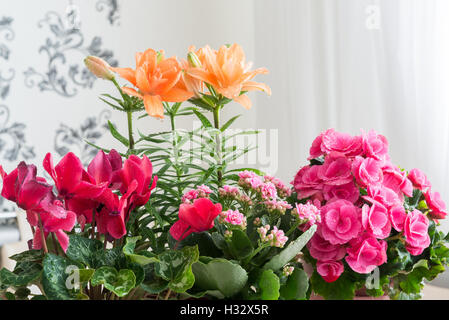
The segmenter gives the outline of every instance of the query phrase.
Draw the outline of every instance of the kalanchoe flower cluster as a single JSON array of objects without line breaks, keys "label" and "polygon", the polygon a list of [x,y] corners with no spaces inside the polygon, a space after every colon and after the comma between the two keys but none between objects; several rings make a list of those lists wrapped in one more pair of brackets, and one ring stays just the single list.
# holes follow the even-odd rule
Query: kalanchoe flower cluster
[{"label": "kalanchoe flower cluster", "polygon": [[304,204],[296,204],[296,207],[290,213],[297,218],[301,223],[300,227],[299,225],[300,230],[304,231],[308,230],[311,226],[321,222],[321,214],[320,210],[314,205],[310,202]]},{"label": "kalanchoe flower cluster", "polygon": [[284,234],[283,230],[279,230],[275,225],[269,234],[268,232],[271,228],[268,224],[264,226],[260,227],[257,230],[260,236],[260,240],[264,243],[268,243],[270,246],[275,247],[282,248],[287,241],[288,237],[284,235]]},{"label": "kalanchoe flower cluster", "polygon": [[[311,256],[317,260],[317,272],[328,282],[335,281],[344,271],[343,258],[354,272],[367,274],[375,268],[387,262],[387,250],[389,238],[396,234],[392,241],[403,241],[410,255],[419,255],[431,244],[428,233],[429,219],[441,219],[446,217],[447,211],[439,193],[431,191],[431,185],[426,176],[418,169],[413,169],[408,173],[393,165],[388,154],[388,143],[385,137],[372,130],[356,136],[338,132],[332,128],[321,133],[314,141],[310,149],[311,164],[300,168],[292,183],[299,199],[305,199],[310,201],[320,209],[310,211],[312,204],[299,205],[291,212],[300,218],[304,217],[312,223],[318,223],[317,231],[307,246]],[[416,195],[420,196],[421,205],[412,209],[406,204],[406,200]],[[321,212],[321,221],[315,218],[317,210]]]},{"label": "kalanchoe flower cluster", "polygon": [[[126,233],[126,223],[132,210],[147,203],[150,197],[152,189],[156,186],[157,176],[153,176],[151,161],[145,156],[140,158],[132,154],[123,164],[121,157],[114,149],[108,154],[100,151],[85,170],[79,158],[70,152],[54,167],[51,153],[47,154],[42,165],[54,181],[56,194],[53,192],[53,188],[44,178],[36,176],[36,167],[22,162],[9,175],[0,167],[3,182],[2,196],[9,200],[16,202],[19,207],[26,211],[28,221],[35,229],[33,248],[38,249],[45,247],[41,234],[42,230],[45,239],[50,232],[55,234],[63,250],[67,249],[69,240],[64,231],[71,231],[77,221],[83,229],[86,223],[96,225],[98,232],[117,239],[123,237]],[[119,190],[121,197],[117,194]]]},{"label": "kalanchoe flower cluster", "polygon": [[263,202],[269,213],[281,215],[285,214],[286,210],[292,208],[292,206],[285,201],[281,200],[267,200]]},{"label": "kalanchoe flower cluster", "polygon": [[284,266],[283,270],[282,274],[286,277],[290,276],[293,272],[294,271],[294,267],[289,265],[285,265],[287,266]]},{"label": "kalanchoe flower cluster", "polygon": [[238,187],[228,185],[224,185],[221,189],[220,187],[218,191],[219,192],[219,196],[224,199],[232,199],[230,200],[236,199],[240,196],[240,192]]},{"label": "kalanchoe flower cluster", "polygon": [[290,188],[283,183],[280,179],[269,175],[265,175],[264,177],[264,181],[266,182],[270,182],[274,184],[277,190],[277,194],[282,198],[288,197],[290,196],[292,192]]},{"label": "kalanchoe flower cluster", "polygon": [[230,209],[226,211],[221,212],[219,216],[219,222],[223,224],[225,224],[229,226],[237,226],[244,230],[247,226],[247,220],[245,216],[237,210],[234,210]]},{"label": "kalanchoe flower cluster", "polygon": [[193,189],[187,192],[182,196],[181,201],[182,203],[186,203],[188,204],[192,203],[195,199],[202,198],[208,198],[209,194],[213,193],[212,192],[212,191],[209,187],[205,185],[202,185],[197,187],[197,189]]}]

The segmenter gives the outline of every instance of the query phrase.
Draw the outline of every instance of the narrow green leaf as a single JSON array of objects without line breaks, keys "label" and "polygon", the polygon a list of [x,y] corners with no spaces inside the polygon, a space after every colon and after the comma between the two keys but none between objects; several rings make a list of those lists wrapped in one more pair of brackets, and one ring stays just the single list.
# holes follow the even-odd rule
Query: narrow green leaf
[{"label": "narrow green leaf", "polygon": [[128,139],[124,137],[124,136],[119,133],[112,123],[112,122],[108,120],[108,124],[110,131],[114,138],[115,138],[119,141],[124,145],[127,147],[129,147],[129,143]]}]

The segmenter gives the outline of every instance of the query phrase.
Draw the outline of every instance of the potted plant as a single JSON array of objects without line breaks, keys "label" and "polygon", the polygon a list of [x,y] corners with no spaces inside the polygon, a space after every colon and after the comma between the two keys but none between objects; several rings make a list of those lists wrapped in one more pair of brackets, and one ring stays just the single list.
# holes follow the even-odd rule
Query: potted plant
[{"label": "potted plant", "polygon": [[434,191],[427,177],[418,168],[407,171],[392,164],[389,156],[387,139],[374,131],[364,132],[360,135],[354,136],[329,129],[319,135],[314,141],[310,149],[309,164],[300,169],[292,182],[297,198],[308,206],[297,207],[304,216],[312,206],[321,212],[317,231],[308,244],[303,258],[311,276],[312,299],[320,296],[329,299],[353,299],[361,296],[378,297],[389,297],[393,299],[419,299],[424,284],[423,279],[431,280],[444,270],[449,258],[449,236],[438,230],[439,221],[447,216],[446,207],[438,192]]}]

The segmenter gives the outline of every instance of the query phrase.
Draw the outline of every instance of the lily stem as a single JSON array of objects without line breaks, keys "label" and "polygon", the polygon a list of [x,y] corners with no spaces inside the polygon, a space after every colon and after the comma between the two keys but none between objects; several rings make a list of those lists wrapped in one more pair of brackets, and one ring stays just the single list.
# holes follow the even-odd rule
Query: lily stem
[{"label": "lily stem", "polygon": [[131,152],[134,150],[135,144],[133,136],[132,118],[132,113],[131,111],[127,111],[128,128],[129,144],[129,151]]},{"label": "lily stem", "polygon": [[[222,185],[222,178],[223,180],[222,173],[222,163],[221,144],[220,135],[218,132],[216,135],[216,151],[218,159],[218,165],[217,176],[218,186],[221,187]],[[219,130],[220,128],[220,113],[221,105],[216,105],[213,111],[214,123],[214,127]]]}]

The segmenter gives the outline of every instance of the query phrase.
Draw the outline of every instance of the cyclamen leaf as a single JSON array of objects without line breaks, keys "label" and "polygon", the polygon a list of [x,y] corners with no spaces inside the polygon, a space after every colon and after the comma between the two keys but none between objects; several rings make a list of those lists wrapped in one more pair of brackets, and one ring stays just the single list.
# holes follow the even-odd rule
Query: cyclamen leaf
[{"label": "cyclamen leaf", "polygon": [[135,287],[136,283],[136,277],[132,270],[126,269],[122,269],[118,272],[115,268],[109,267],[102,267],[97,269],[91,278],[91,282],[93,286],[103,284],[105,288],[111,291],[120,297],[124,297]]},{"label": "cyclamen leaf", "polygon": [[18,287],[27,285],[31,282],[37,279],[41,275],[42,269],[38,264],[27,262],[21,264],[22,267],[17,268],[12,272],[5,268],[0,270],[0,281],[1,285]]},{"label": "cyclamen leaf", "polygon": [[44,291],[48,299],[55,300],[71,300],[75,299],[74,295],[69,291],[67,287],[66,282],[68,275],[66,272],[68,266],[73,264],[66,259],[62,257],[51,254],[47,254],[43,261],[43,272],[42,283]]},{"label": "cyclamen leaf", "polygon": [[9,258],[18,262],[30,262],[39,261],[43,259],[43,254],[41,250],[28,250],[14,255],[10,257]]},{"label": "cyclamen leaf", "polygon": [[95,256],[98,250],[102,250],[103,246],[100,240],[91,239],[76,235],[69,235],[69,245],[66,254],[71,260],[82,263],[90,267],[94,267],[94,262]]}]

